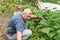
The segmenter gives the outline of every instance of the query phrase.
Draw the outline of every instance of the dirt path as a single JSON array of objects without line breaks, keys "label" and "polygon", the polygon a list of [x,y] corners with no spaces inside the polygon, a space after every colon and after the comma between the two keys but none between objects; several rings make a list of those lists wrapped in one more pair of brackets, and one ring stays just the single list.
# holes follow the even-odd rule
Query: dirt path
[{"label": "dirt path", "polygon": [[10,17],[6,14],[1,14],[0,12],[0,40],[7,40],[6,33],[5,32],[5,28]]}]

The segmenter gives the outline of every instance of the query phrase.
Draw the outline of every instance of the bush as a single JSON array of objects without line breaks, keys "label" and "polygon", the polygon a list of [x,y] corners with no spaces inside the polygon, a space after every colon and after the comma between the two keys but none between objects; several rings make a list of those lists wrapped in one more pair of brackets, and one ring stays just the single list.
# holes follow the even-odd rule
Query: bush
[{"label": "bush", "polygon": [[[28,28],[32,30],[33,32],[32,36],[28,39],[31,40],[60,40],[60,12],[59,11],[53,12],[52,12],[49,10],[39,10],[37,6],[37,1],[35,0],[22,0],[22,2],[18,2],[17,0],[8,0],[10,1],[6,0],[3,0],[2,4],[1,2],[0,5],[0,12],[6,14],[11,14],[8,16],[12,16],[15,10],[16,5],[18,5],[23,4],[25,8],[30,8],[33,12],[34,15],[41,16],[43,17],[43,19],[41,18],[32,19],[28,21],[27,20]],[[42,0],[40,1],[49,2],[58,3],[58,1],[54,0]]]},{"label": "bush", "polygon": [[31,19],[28,23],[27,21],[28,26],[33,32],[33,34],[29,40],[60,40],[60,20],[59,22],[60,18],[60,12],[59,11],[53,12],[49,11],[51,10],[44,11],[40,11],[36,10],[38,11],[35,10],[35,14],[38,16],[42,16],[44,19],[39,18],[33,19]]}]

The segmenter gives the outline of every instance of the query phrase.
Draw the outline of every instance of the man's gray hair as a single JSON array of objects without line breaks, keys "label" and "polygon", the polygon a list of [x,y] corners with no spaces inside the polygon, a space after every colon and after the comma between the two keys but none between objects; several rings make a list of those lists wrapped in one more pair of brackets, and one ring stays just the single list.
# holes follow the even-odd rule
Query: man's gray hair
[{"label": "man's gray hair", "polygon": [[31,9],[27,8],[25,9],[24,9],[23,13],[26,14],[24,13],[28,13],[32,14],[32,13]]}]

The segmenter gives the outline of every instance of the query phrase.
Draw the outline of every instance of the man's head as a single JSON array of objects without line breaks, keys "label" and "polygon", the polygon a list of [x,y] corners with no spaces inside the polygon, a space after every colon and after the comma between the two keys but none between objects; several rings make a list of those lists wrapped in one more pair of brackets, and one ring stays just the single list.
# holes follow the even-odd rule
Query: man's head
[{"label": "man's head", "polygon": [[23,18],[26,20],[30,19],[32,14],[32,11],[28,8],[26,9],[24,9],[24,11],[22,13]]}]

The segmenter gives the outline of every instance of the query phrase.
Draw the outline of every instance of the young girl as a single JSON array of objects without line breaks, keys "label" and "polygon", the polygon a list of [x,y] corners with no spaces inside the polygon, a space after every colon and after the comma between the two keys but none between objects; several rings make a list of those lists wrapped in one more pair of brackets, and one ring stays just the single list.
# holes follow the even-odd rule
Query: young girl
[{"label": "young girl", "polygon": [[15,10],[14,15],[16,15],[18,13],[22,12],[24,9],[23,5],[20,5],[16,6],[16,12]]}]

